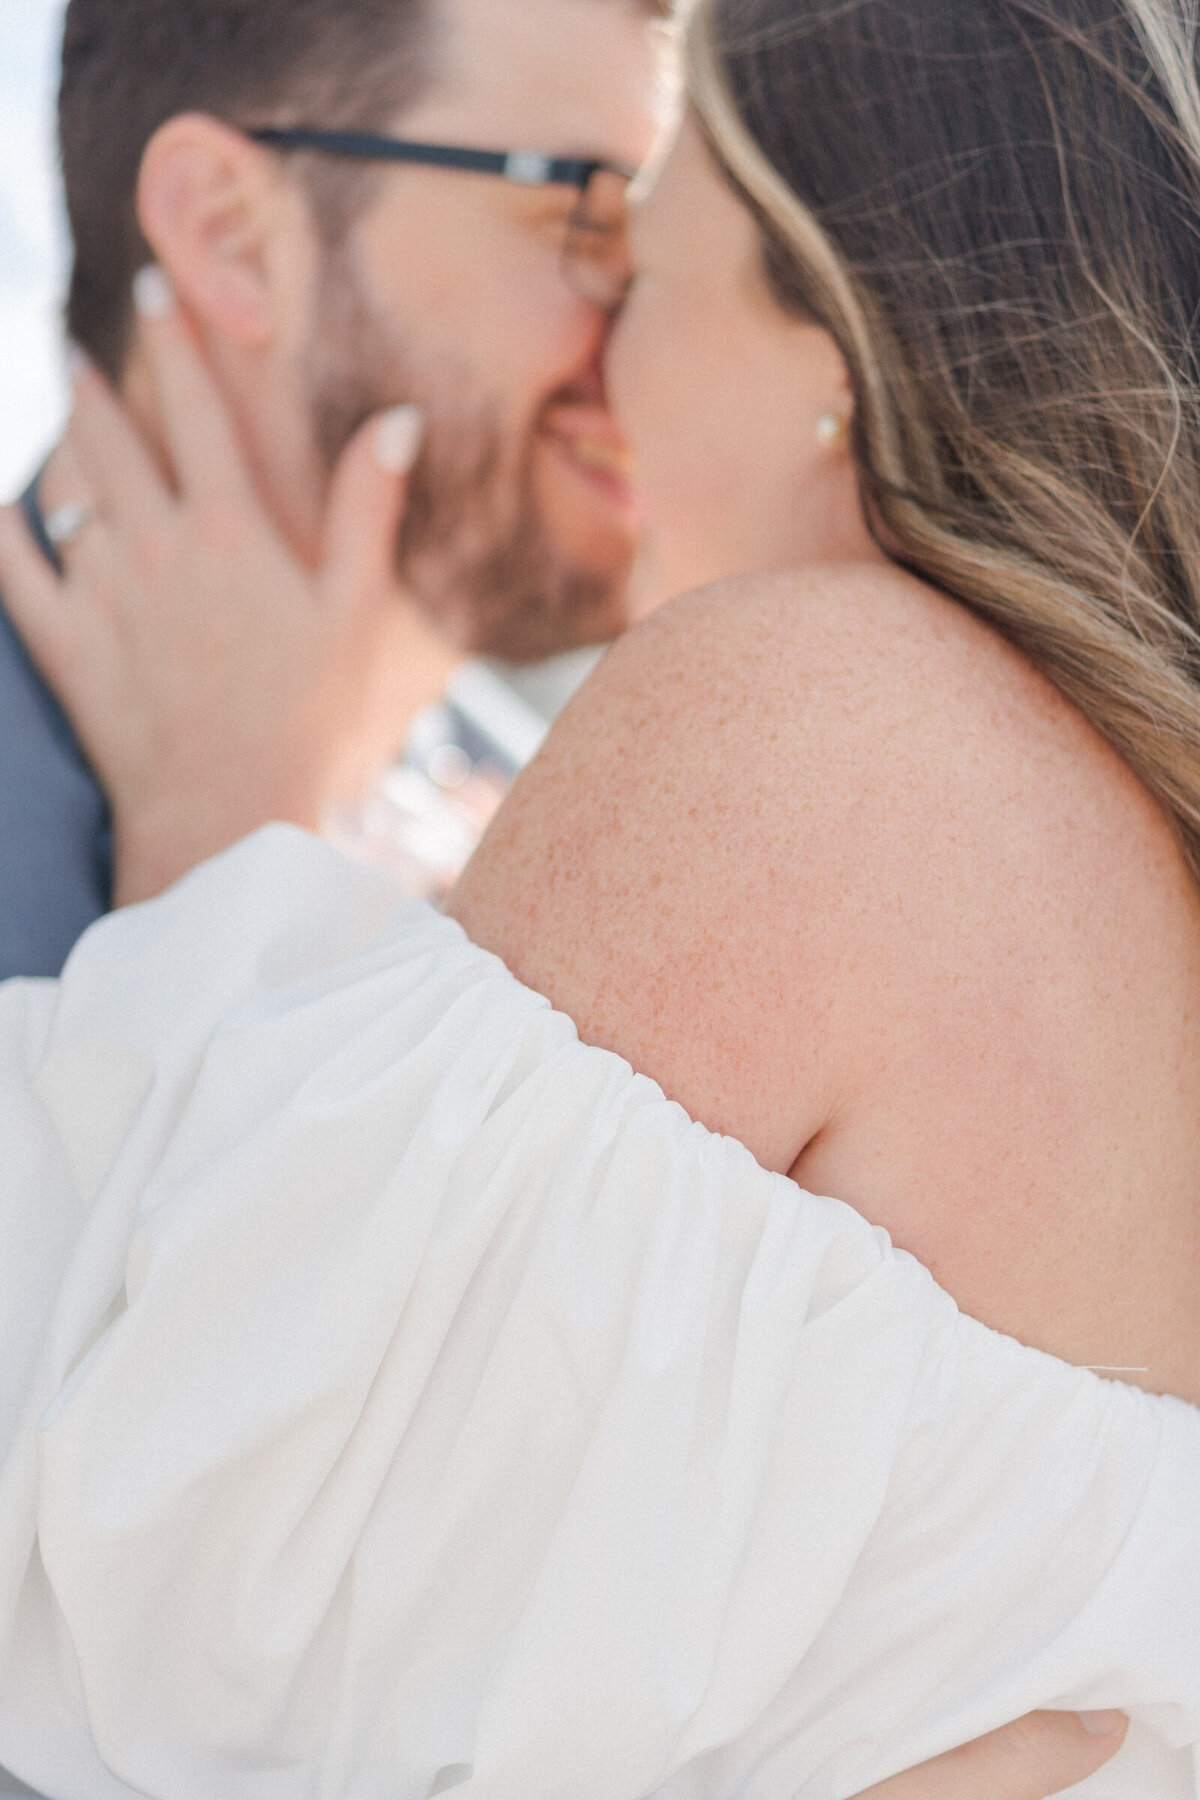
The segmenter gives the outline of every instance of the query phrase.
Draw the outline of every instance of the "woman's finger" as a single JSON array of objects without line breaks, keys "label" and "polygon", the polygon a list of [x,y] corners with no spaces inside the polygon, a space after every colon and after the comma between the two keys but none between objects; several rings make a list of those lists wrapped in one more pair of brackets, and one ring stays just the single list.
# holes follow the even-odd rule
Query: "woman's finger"
[{"label": "woman's finger", "polygon": [[[39,477],[37,489],[37,502],[45,523],[75,508],[90,517],[98,512],[98,496],[72,441],[68,422],[54,452],[52,470]],[[47,534],[55,542],[55,532],[51,529]]]},{"label": "woman's finger", "polygon": [[151,264],[137,274],[132,291],[141,326],[140,336],[153,374],[160,403],[162,424],[181,496],[205,503],[243,501],[251,486],[240,447],[226,405],[206,365],[165,272]]},{"label": "woman's finger", "polygon": [[142,526],[155,524],[172,508],[172,496],[152,457],[102,374],[84,358],[78,358],[72,372],[73,406],[65,438],[99,509],[116,524]]},{"label": "woman's finger", "polygon": [[368,421],[355,435],[341,457],[331,485],[324,533],[323,588],[330,601],[348,611],[375,600],[393,585],[396,543],[407,486],[407,477],[417,459],[424,433],[424,418],[418,407],[404,404]]},{"label": "woman's finger", "polygon": [[35,663],[52,684],[70,638],[70,621],[64,609],[62,582],[34,541],[17,506],[0,507],[0,591],[4,596],[5,607]]},{"label": "woman's finger", "polygon": [[1045,1800],[1084,1780],[1116,1754],[1126,1735],[1128,1720],[1119,1713],[1085,1714],[1036,1712],[917,1768],[872,1787],[857,1800]]}]

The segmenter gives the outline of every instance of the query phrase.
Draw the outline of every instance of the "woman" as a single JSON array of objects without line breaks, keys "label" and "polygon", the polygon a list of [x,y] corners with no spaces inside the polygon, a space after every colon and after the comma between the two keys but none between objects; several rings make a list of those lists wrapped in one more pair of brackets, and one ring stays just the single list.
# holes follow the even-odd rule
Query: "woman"
[{"label": "woman", "polygon": [[[650,1072],[693,1113],[813,1190],[846,1197],[928,1264],[970,1312],[1070,1359],[1150,1369],[1132,1378],[1200,1403],[1195,1281],[1200,1262],[1200,1042],[1191,1024],[1200,975],[1195,843],[1200,703],[1197,685],[1192,329],[1195,166],[1169,91],[1146,89],[1136,7],[1124,24],[1041,3],[1008,8],[720,8],[697,21],[692,85],[699,109],[635,228],[636,285],[609,359],[614,400],[633,434],[667,590],[748,568],[803,571],[719,589],[662,614],[619,648],[520,789],[453,901],[453,915],[598,1041]],[[834,132],[864,93],[873,99],[853,133]],[[1098,141],[1122,145],[1115,169],[1093,155]]]},{"label": "woman", "polygon": [[[1197,1417],[1185,1406],[1099,1383],[957,1320],[858,1221],[788,1191],[646,1092],[611,1049],[780,1175],[847,1200],[927,1262],[970,1313],[1034,1346],[1193,1402],[1200,1399],[1197,1047],[1200,917],[1193,872],[1200,700],[1193,678],[1200,403],[1189,328],[1200,296],[1200,94],[1180,15],[1140,0],[1097,23],[1079,4],[784,6],[721,0],[691,23],[691,119],[636,227],[637,280],[612,350],[613,390],[635,436],[665,575],[676,585],[768,567],[665,610],[609,657],[504,810],[451,905],[473,938],[575,1020],[586,1045],[443,922],[410,913],[373,947],[388,905],[374,886],[277,839],[202,872],[151,916],[117,918],[83,948],[53,1020],[26,994],[10,1000],[10,1092],[30,1063],[110,1267],[131,1254],[130,1305],[96,1279],[40,1377],[54,1408],[30,1505],[55,1605],[23,1564],[26,1633],[69,1628],[87,1696],[131,1782],[163,1786],[184,1733],[179,1635],[155,1629],[165,1591],[197,1631],[211,1704],[212,1642],[224,1646],[239,1707],[221,1753],[291,1749],[308,1710],[337,1724],[337,1775],[366,1741],[383,1770],[400,1655],[409,1735],[430,1707],[433,1785],[568,1792],[839,1793],[1041,1700],[1141,1704],[1114,1793],[1187,1794],[1196,1732]],[[303,1302],[310,1325],[292,1387],[277,1370],[269,1406],[241,1393],[212,1316],[222,1252],[236,1319],[278,1310],[255,1373]],[[136,1018],[104,1023],[137,957],[151,998]],[[217,907],[234,941],[181,977]],[[402,1540],[416,1587],[370,1602]],[[245,1545],[212,1524],[266,1492]],[[191,1435],[146,1460],[148,1417]],[[162,1020],[152,997],[173,983],[196,1017]],[[420,1471],[434,1468],[440,1517],[413,1510]],[[326,1213],[332,1181],[357,1224],[351,1244]],[[211,1364],[221,1382],[188,1412],[189,1379]],[[390,1310],[401,1265],[413,1283],[403,1321]],[[400,1219],[375,1202],[402,1170]],[[138,1647],[139,1695],[112,1648]],[[379,1265],[380,1295],[365,1293],[363,1245]],[[564,1453],[559,1418],[588,1421]]]}]

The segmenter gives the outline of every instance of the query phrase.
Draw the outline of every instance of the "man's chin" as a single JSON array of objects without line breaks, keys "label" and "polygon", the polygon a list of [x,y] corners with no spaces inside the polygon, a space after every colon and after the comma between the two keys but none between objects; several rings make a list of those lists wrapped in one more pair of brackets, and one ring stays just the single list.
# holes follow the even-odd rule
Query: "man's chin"
[{"label": "man's chin", "polygon": [[444,618],[452,612],[457,631],[472,652],[514,663],[536,662],[574,649],[608,643],[629,625],[629,583],[642,536],[641,506],[624,470],[550,433],[541,433],[535,443],[522,526],[480,566],[466,574],[453,600],[448,595],[430,611]]},{"label": "man's chin", "polygon": [[[523,498],[507,531],[493,534],[486,526],[469,531],[472,510],[469,494],[462,494],[455,518],[435,501],[433,483],[428,503],[419,495],[415,517],[402,545],[401,576],[435,629],[461,652],[521,664],[539,662],[574,649],[608,643],[630,624],[630,583],[639,538],[631,508],[614,502],[598,483],[567,466],[556,448],[539,441],[521,484]],[[462,554],[469,535],[474,538],[475,554]]]},{"label": "man's chin", "polygon": [[[608,643],[629,626],[628,569],[618,578],[576,566],[560,565],[551,574],[543,570],[535,581],[521,582],[506,574],[495,584],[483,573],[467,603],[453,604],[455,639],[468,654],[492,658],[515,665],[537,663],[576,649]],[[434,624],[446,621],[448,608],[436,602],[427,607]]]}]

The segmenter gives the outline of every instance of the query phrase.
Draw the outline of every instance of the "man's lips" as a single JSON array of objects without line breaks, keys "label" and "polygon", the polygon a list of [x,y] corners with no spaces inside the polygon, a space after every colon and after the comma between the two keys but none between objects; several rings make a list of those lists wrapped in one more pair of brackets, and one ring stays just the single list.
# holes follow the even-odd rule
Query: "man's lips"
[{"label": "man's lips", "polygon": [[619,428],[606,409],[592,405],[564,403],[549,410],[543,418],[542,432],[559,446],[582,472],[627,501],[633,502],[635,472],[632,454]]}]

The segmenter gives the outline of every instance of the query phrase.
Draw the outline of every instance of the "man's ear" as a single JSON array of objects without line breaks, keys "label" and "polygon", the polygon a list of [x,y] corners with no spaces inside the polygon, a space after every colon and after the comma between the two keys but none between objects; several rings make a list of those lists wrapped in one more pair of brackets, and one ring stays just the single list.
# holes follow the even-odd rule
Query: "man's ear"
[{"label": "man's ear", "polygon": [[200,325],[250,351],[266,349],[280,328],[285,285],[305,251],[307,212],[299,189],[284,179],[274,158],[240,132],[207,114],[191,113],[172,117],[155,133],[144,153],[137,190],[137,210],[142,232],[186,308]]}]

